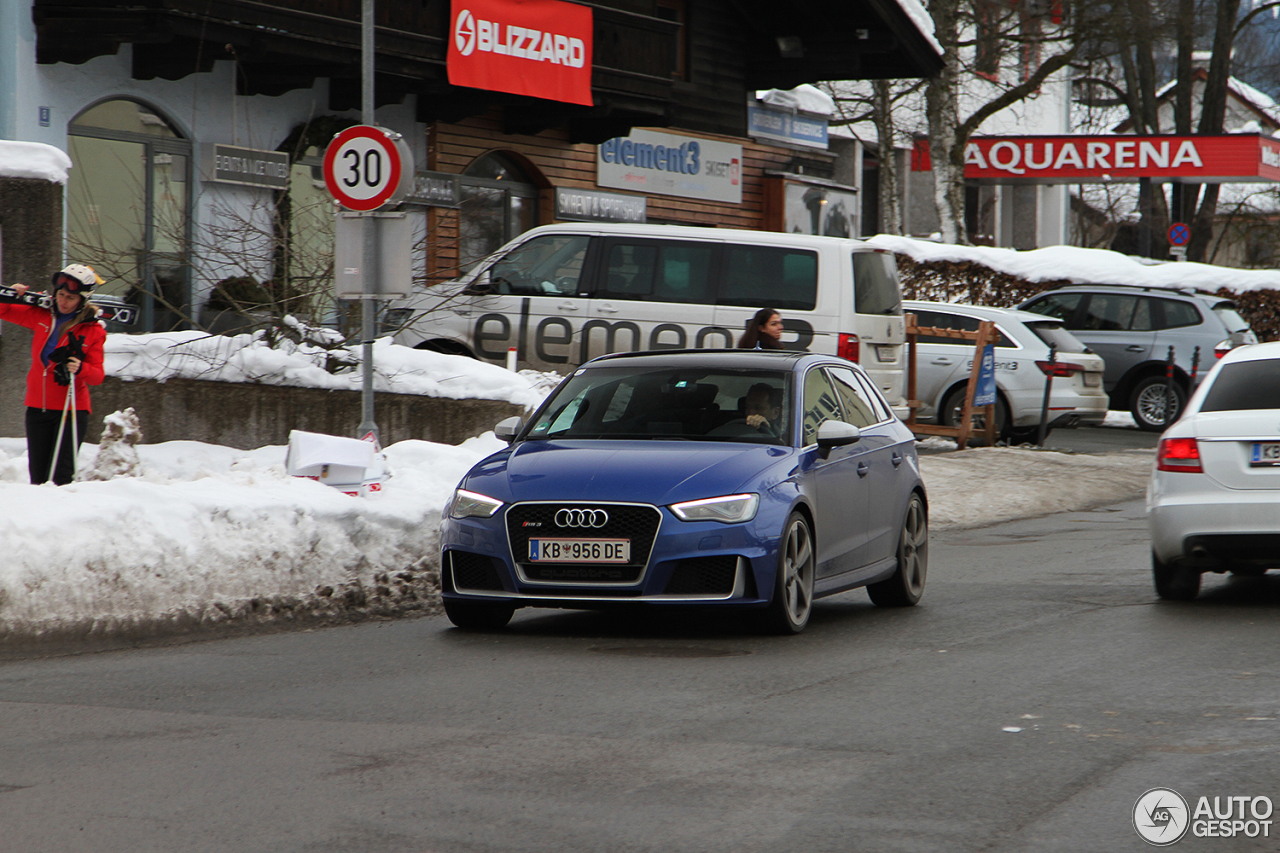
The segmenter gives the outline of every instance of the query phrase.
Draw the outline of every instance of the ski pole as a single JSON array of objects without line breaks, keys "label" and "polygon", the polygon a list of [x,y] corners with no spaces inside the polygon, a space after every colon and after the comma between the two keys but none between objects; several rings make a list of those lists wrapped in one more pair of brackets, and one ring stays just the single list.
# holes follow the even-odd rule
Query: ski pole
[{"label": "ski pole", "polygon": [[[54,473],[60,453],[61,445],[69,409],[73,398],[69,392],[64,401],[64,406],[55,444],[53,451],[48,477],[49,482],[54,479]],[[74,389],[74,381],[71,388]]]},{"label": "ski pole", "polygon": [[71,434],[72,441],[71,454],[72,467],[71,478],[74,482],[78,475],[78,430],[76,396],[76,374],[72,373],[69,396],[70,406]]}]

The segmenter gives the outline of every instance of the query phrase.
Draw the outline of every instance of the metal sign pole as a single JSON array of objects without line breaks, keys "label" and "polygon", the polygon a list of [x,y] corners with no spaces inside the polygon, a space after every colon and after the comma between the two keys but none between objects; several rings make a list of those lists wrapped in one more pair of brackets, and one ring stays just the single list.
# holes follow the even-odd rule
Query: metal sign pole
[{"label": "metal sign pole", "polygon": [[[374,378],[373,345],[376,328],[378,282],[377,221],[372,212],[364,212],[363,217],[363,297],[361,301],[362,375],[362,418],[356,437],[365,438],[371,434],[376,445],[380,447],[380,436],[374,414]],[[362,0],[362,124],[374,127],[376,107],[374,96],[375,61],[375,45],[374,0]]]}]

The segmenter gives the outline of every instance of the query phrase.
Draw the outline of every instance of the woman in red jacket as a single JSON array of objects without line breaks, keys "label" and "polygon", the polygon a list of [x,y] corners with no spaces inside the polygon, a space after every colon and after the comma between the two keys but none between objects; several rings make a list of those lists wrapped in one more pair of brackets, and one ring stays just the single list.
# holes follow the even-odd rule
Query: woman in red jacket
[{"label": "woman in red jacket", "polygon": [[[53,297],[49,308],[17,304],[0,304],[0,319],[33,329],[32,362],[27,378],[25,401],[30,481],[38,485],[52,479],[57,486],[72,482],[75,475],[75,456],[87,429],[91,402],[87,386],[100,384],[104,379],[103,354],[106,328],[98,319],[98,310],[89,300],[89,293],[104,281],[87,265],[73,263],[53,276]],[[29,289],[22,283],[12,287],[21,295]],[[74,424],[68,422],[68,413],[74,418]]]}]

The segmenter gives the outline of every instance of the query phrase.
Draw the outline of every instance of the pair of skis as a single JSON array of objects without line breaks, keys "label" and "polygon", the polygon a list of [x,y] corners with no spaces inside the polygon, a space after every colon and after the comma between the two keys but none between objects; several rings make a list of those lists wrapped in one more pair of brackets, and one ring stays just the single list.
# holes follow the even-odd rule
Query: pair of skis
[{"label": "pair of skis", "polygon": [[[138,318],[138,306],[131,305],[116,297],[100,295],[94,295],[92,299],[93,304],[100,309],[99,320],[112,321],[131,327]],[[53,296],[43,293],[19,293],[11,287],[0,285],[0,302],[14,304],[22,304],[51,309],[53,302]]]}]

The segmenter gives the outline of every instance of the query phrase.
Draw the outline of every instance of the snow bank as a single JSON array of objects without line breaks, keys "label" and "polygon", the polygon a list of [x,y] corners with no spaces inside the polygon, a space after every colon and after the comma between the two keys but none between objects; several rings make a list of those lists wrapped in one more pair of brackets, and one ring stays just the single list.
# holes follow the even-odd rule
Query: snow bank
[{"label": "snow bank", "polygon": [[906,256],[921,263],[939,261],[972,262],[1033,282],[1053,281],[1065,279],[1078,283],[1123,284],[1169,287],[1192,287],[1211,292],[1224,287],[1237,292],[1265,289],[1280,289],[1280,270],[1245,270],[1191,262],[1165,262],[1140,259],[1107,250],[1065,246],[1056,246],[1024,251],[1000,248],[955,245],[890,235],[877,235],[868,239],[870,243]]},{"label": "snow bank", "polygon": [[7,177],[41,179],[62,184],[66,183],[72,162],[68,155],[56,147],[40,143],[0,140],[0,177]]}]

